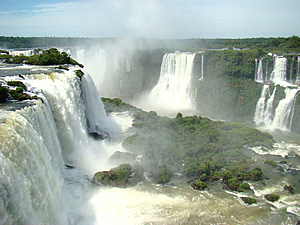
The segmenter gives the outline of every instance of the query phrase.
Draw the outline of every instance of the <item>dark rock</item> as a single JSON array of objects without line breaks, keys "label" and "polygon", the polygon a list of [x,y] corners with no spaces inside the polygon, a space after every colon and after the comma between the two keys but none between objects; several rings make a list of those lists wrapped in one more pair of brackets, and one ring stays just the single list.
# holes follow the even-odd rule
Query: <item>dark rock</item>
[{"label": "dark rock", "polygon": [[97,132],[93,132],[89,133],[90,136],[97,140],[105,140],[103,139],[107,138],[107,136],[99,133]]},{"label": "dark rock", "polygon": [[65,164],[65,167],[68,169],[74,169],[76,167],[70,166],[72,165]]},{"label": "dark rock", "polygon": [[267,199],[269,201],[274,202],[278,200],[279,198],[279,196],[275,194],[268,194],[264,196],[266,200]]},{"label": "dark rock", "polygon": [[294,194],[294,190],[292,186],[289,186],[285,185],[284,188],[284,190],[287,190],[290,194]]},{"label": "dark rock", "polygon": [[257,202],[256,199],[249,197],[241,197],[241,198],[244,202],[245,203],[249,205],[254,204]]}]

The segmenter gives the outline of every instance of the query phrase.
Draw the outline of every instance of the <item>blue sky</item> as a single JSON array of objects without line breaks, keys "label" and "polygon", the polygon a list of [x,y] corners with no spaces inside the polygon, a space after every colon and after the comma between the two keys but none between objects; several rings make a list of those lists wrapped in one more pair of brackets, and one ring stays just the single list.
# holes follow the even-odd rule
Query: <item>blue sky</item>
[{"label": "blue sky", "polygon": [[52,36],[75,37],[141,37],[164,38],[234,38],[257,37],[286,37],[294,35],[300,36],[300,0],[56,0],[52,1],[48,0],[0,0],[0,36]]}]

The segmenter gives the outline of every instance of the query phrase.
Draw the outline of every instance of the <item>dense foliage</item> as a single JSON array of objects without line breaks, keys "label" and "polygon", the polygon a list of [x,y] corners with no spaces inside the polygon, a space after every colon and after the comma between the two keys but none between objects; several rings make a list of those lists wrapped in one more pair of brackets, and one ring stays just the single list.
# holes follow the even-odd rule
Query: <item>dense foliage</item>
[{"label": "dense foliage", "polygon": [[65,52],[61,52],[59,51],[55,48],[51,48],[47,50],[41,50],[41,54],[39,49],[37,52],[39,54],[35,54],[31,56],[26,56],[22,55],[18,56],[14,56],[14,57],[7,55],[1,57],[6,59],[5,62],[8,63],[18,64],[23,63],[34,65],[53,65],[70,64],[77,65],[81,67],[84,67],[73,59]]},{"label": "dense foliage", "polygon": [[192,116],[184,117],[179,113],[175,119],[157,116],[155,112],[148,113],[124,103],[119,99],[112,99],[102,98],[107,110],[112,111],[116,108],[135,112],[133,124],[136,134],[126,139],[123,144],[124,148],[130,151],[138,154],[142,153],[147,165],[147,171],[160,183],[166,183],[173,172],[179,172],[183,173],[187,176],[196,177],[203,181],[209,178],[213,180],[223,177],[226,181],[226,174],[221,173],[221,169],[226,169],[230,174],[228,178],[236,178],[240,180],[262,180],[262,171],[258,168],[249,170],[251,166],[243,152],[243,146],[247,145],[251,146],[260,145],[268,147],[272,146],[274,141],[271,135],[247,127],[241,123],[213,121],[205,117],[197,116]]}]

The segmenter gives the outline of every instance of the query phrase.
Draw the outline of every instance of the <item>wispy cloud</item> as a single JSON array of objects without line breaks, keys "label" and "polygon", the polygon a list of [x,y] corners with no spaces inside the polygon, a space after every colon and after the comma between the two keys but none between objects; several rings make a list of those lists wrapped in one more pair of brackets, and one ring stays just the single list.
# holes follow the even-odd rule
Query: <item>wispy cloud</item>
[{"label": "wispy cloud", "polygon": [[51,36],[88,36],[92,37],[111,36],[134,36],[174,38],[201,37],[232,37],[267,36],[286,36],[292,34],[299,35],[299,21],[300,0],[289,0],[285,1],[277,0],[268,1],[254,0],[244,1],[230,0],[114,0],[70,0],[57,3],[41,4],[36,4],[29,9],[0,11],[0,26],[10,27],[11,33],[8,35],[20,35],[24,30],[33,32],[32,35]]}]

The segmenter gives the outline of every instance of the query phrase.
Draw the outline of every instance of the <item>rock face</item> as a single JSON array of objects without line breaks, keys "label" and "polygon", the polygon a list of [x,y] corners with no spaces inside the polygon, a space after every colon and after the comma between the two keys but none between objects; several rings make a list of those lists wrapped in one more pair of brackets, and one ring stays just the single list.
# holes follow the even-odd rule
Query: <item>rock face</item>
[{"label": "rock face", "polygon": [[94,174],[93,179],[92,177],[92,182],[99,185],[108,186],[119,187],[123,188],[136,185],[142,179],[140,175],[141,171],[137,169],[133,170],[131,165],[129,164],[123,164],[119,166],[108,171],[100,171]]}]

